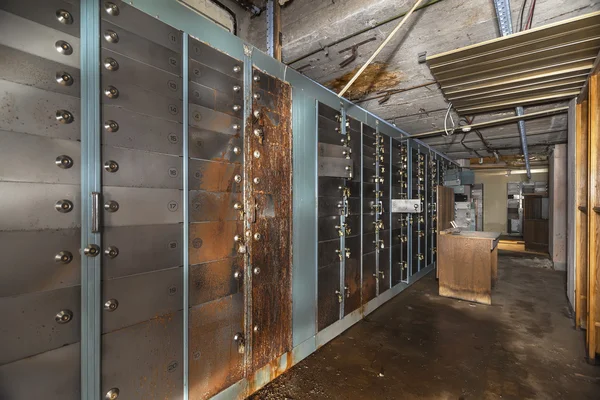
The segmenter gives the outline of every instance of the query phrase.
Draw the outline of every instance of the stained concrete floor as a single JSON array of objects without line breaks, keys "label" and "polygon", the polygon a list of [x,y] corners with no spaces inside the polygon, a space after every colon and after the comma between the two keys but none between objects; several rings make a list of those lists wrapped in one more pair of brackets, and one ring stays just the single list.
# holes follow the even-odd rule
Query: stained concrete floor
[{"label": "stained concrete floor", "polygon": [[309,399],[505,399],[600,399],[600,368],[586,364],[583,332],[574,330],[565,294],[565,273],[532,266],[537,264],[526,255],[503,254],[499,258],[499,282],[493,293],[492,306],[479,305],[438,296],[434,274],[428,275],[252,396],[252,400]]}]

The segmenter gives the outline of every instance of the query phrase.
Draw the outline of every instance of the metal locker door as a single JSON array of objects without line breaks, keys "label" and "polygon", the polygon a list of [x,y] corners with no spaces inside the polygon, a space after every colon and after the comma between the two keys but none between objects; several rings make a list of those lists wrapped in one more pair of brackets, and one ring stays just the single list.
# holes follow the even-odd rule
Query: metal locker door
[{"label": "metal locker door", "polygon": [[250,319],[252,352],[249,370],[255,371],[290,350],[292,346],[292,255],[291,250],[292,242],[292,124],[291,111],[292,105],[291,88],[289,84],[253,68],[252,75],[252,116],[246,125],[253,134],[246,137],[247,176],[245,186],[247,193],[244,206],[247,227],[250,234],[247,239],[249,255],[248,260],[253,269],[250,294],[252,299]]},{"label": "metal locker door", "polygon": [[0,251],[6,255],[0,268],[0,310],[9,322],[0,326],[0,397],[8,399],[59,398],[80,399],[80,274],[81,185],[79,36],[79,2],[20,0],[5,0],[0,5],[0,90],[4,93],[0,100]]},{"label": "metal locker door", "polygon": [[[209,98],[219,98],[224,99],[220,104],[201,102],[190,93],[189,144],[189,238],[188,250],[190,266],[189,285],[189,346],[188,350],[189,366],[189,399],[208,399],[243,378],[246,348],[244,279],[246,246],[243,221],[244,171],[242,116],[244,91],[243,78],[244,63],[218,51],[194,39],[190,39],[188,44],[189,54],[189,79],[196,91],[210,94]],[[241,108],[235,111],[224,108],[221,104],[236,102]]]},{"label": "metal locker door", "polygon": [[102,209],[102,276],[101,397],[110,398],[144,399],[151,398],[179,398],[183,390],[183,281],[182,254],[185,244],[183,240],[183,151],[182,33],[160,21],[120,1],[100,1],[101,144],[102,191],[100,205]]},{"label": "metal locker door", "polygon": [[362,211],[363,215],[362,250],[362,303],[365,304],[377,296],[377,277],[378,243],[379,231],[382,229],[379,215],[381,210],[379,202],[379,177],[377,169],[378,163],[378,142],[377,133],[375,129],[363,123],[362,127],[363,131],[362,135],[363,167],[362,171],[363,177],[363,206]]}]

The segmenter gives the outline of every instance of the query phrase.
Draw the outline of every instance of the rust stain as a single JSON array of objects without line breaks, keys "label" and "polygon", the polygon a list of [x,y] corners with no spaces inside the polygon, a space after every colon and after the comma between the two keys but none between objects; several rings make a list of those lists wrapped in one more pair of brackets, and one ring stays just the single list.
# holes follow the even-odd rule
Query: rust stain
[{"label": "rust stain", "polygon": [[[399,71],[389,71],[386,64],[382,63],[371,63],[365,70],[345,94],[345,97],[349,99],[359,99],[371,93],[383,91],[395,88],[404,78],[403,74]],[[361,67],[358,67],[340,77],[326,83],[325,86],[336,92],[341,91]]]}]

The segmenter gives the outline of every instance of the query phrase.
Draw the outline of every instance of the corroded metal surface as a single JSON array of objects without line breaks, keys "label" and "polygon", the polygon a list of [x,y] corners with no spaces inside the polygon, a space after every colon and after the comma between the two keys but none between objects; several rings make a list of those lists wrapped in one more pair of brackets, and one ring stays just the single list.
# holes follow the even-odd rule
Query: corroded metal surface
[{"label": "corroded metal surface", "polygon": [[247,189],[245,209],[246,223],[250,225],[249,265],[253,270],[251,296],[252,309],[250,334],[252,346],[249,370],[255,371],[290,350],[292,345],[292,324],[291,277],[292,255],[291,251],[292,231],[292,179],[291,167],[292,163],[291,87],[286,83],[255,70],[253,72],[253,111],[246,126],[252,128],[246,137]]}]

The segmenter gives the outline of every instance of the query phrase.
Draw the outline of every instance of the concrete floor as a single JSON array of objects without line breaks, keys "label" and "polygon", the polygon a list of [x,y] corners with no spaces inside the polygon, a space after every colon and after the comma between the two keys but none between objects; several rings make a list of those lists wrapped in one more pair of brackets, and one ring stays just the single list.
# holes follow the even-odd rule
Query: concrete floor
[{"label": "concrete floor", "polygon": [[430,274],[252,396],[252,400],[307,399],[545,399],[600,399],[600,367],[589,366],[584,359],[584,332],[574,330],[565,294],[565,273],[533,266],[524,258],[532,256],[509,254],[499,256],[499,282],[493,293],[493,305],[487,306],[439,297],[434,274]]}]

